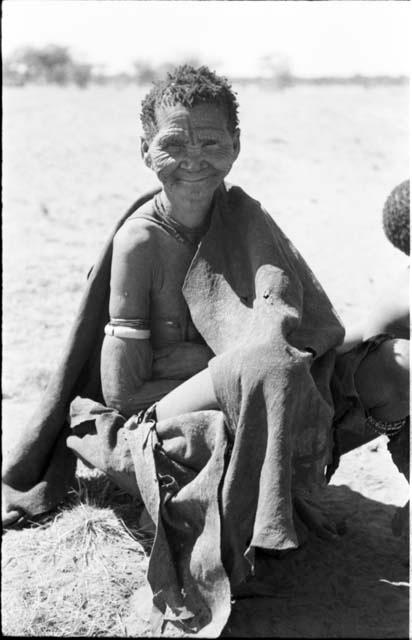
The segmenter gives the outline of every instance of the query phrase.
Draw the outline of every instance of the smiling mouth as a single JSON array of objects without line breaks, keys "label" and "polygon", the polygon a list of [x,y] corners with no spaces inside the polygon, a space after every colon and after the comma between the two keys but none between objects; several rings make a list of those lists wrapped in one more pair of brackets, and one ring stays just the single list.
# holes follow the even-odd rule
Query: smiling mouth
[{"label": "smiling mouth", "polygon": [[211,176],[207,175],[204,175],[206,176],[189,176],[181,177],[180,176],[179,181],[189,183],[194,183],[201,182],[206,180]]}]

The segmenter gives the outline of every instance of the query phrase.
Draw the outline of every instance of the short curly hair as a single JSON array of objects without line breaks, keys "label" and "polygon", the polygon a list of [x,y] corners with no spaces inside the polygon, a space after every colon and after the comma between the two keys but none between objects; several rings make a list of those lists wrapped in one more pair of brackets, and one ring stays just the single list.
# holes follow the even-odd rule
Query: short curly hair
[{"label": "short curly hair", "polygon": [[178,104],[190,108],[200,104],[211,104],[220,106],[227,116],[227,122],[230,133],[234,133],[239,123],[238,116],[238,102],[230,84],[226,78],[218,75],[205,66],[197,68],[186,64],[177,67],[167,74],[166,79],[156,82],[142,102],[141,119],[144,134],[149,141],[157,132],[156,109],[162,106],[174,106]]},{"label": "short curly hair", "polygon": [[410,256],[410,181],[406,180],[394,188],[386,200],[383,211],[383,226],[385,234],[392,244],[406,254]]}]

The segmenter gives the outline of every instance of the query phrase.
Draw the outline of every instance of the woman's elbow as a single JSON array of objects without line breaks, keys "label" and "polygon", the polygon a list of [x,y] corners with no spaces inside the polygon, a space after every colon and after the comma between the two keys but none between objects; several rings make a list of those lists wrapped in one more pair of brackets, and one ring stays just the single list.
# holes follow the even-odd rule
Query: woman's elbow
[{"label": "woman's elbow", "polygon": [[101,379],[102,389],[102,393],[105,405],[109,408],[117,410],[120,413],[127,418],[135,413],[131,396],[130,390],[124,387],[112,372],[108,374],[102,371]]},{"label": "woman's elbow", "polygon": [[124,417],[129,417],[139,411],[139,407],[136,406],[136,394],[144,382],[137,374],[130,365],[130,361],[137,354],[131,354],[125,351],[125,345],[117,343],[123,342],[116,337],[106,336],[104,340],[101,355],[101,363],[100,368],[102,392],[104,401],[106,406],[118,410]]}]

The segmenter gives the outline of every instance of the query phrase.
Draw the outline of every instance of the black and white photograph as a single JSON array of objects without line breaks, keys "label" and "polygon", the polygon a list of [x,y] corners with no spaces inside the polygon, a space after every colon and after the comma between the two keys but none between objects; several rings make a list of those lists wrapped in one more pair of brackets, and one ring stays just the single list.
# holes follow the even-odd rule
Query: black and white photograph
[{"label": "black and white photograph", "polygon": [[4,0],[2,7],[3,113],[2,162],[2,634],[6,637],[409,638],[409,463],[410,459],[409,260],[410,247],[409,102],[411,10],[409,2],[356,0]]}]

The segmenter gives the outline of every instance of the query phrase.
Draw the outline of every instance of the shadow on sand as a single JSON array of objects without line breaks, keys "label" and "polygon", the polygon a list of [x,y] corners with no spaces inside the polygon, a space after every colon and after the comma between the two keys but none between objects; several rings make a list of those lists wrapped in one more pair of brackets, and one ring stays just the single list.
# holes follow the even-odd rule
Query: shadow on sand
[{"label": "shadow on sand", "polygon": [[409,598],[408,589],[409,570],[408,559],[408,537],[397,538],[393,536],[390,523],[396,508],[368,499],[344,486],[329,486],[325,492],[322,506],[338,524],[344,522],[346,531],[335,541],[327,541],[312,537],[302,548],[279,559],[270,557],[265,558],[264,574],[269,582],[273,581],[276,586],[276,596],[241,599],[234,602],[231,617],[223,632],[223,637],[278,637],[323,638],[330,637],[361,638],[409,638],[408,617]]}]

